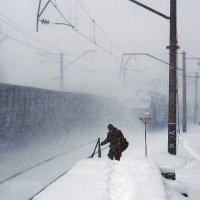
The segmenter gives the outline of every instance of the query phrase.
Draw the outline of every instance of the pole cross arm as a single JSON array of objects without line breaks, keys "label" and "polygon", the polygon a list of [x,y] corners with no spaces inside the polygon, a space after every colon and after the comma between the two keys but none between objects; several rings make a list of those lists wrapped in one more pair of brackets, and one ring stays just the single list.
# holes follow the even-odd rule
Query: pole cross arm
[{"label": "pole cross arm", "polygon": [[198,65],[200,65],[200,57],[194,57],[192,58],[185,58],[188,60],[198,60]]},{"label": "pole cross arm", "polygon": [[169,65],[169,63],[158,58],[147,53],[125,53],[122,55],[128,55],[137,56],[141,56],[142,55],[150,57],[163,63],[167,65]]},{"label": "pole cross arm", "polygon": [[41,11],[40,13],[41,0],[40,3],[39,2],[40,5],[38,11],[38,17],[40,17],[48,5],[51,1],[52,0],[48,0],[47,2]]},{"label": "pole cross arm", "polygon": [[42,10],[41,9],[41,0],[39,0],[38,12],[37,13],[37,19],[36,30],[38,33],[39,19],[40,17],[48,5],[51,1],[52,0],[48,0],[46,4],[44,6]]},{"label": "pole cross arm", "polygon": [[149,7],[135,0],[128,0],[148,10],[166,19],[170,20],[170,17],[163,14],[157,11],[156,10]]},{"label": "pole cross arm", "polygon": [[[156,57],[151,55],[147,53],[125,53],[122,55],[126,56],[130,55],[128,56],[147,56],[151,58],[161,62],[167,65],[171,65],[169,63]],[[182,71],[182,69],[177,67],[177,69]]]},{"label": "pole cross arm", "polygon": [[196,57],[198,58],[187,58],[185,59],[196,60],[200,60],[200,57]]},{"label": "pole cross arm", "polygon": [[94,52],[97,50],[93,49],[95,50],[88,50],[83,53],[71,62],[66,66],[63,68],[65,69],[72,65],[74,63],[78,60],[84,56],[88,53]]}]

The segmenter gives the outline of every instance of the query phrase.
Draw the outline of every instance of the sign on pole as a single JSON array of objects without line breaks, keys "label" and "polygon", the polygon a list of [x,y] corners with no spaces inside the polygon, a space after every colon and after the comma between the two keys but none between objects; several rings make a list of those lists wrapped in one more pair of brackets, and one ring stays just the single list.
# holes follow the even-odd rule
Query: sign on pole
[{"label": "sign on pole", "polygon": [[146,131],[146,125],[150,122],[151,118],[147,116],[145,117],[138,118],[145,124],[145,157],[147,157],[147,144]]}]

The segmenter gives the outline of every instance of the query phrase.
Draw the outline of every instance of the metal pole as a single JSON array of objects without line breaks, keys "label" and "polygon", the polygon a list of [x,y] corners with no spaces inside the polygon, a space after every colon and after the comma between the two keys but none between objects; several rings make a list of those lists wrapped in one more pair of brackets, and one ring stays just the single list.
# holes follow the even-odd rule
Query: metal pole
[{"label": "metal pole", "polygon": [[124,53],[122,56],[120,67],[119,73],[119,77],[121,77],[121,74],[123,67]]},{"label": "metal pole", "polygon": [[139,118],[145,125],[145,157],[147,157],[147,144],[146,131],[146,127],[147,123],[149,123],[151,119],[150,117],[144,117],[142,118],[143,117]]},{"label": "metal pole", "polygon": [[197,120],[198,106],[198,79],[199,75],[197,71],[195,74],[195,97],[194,112],[194,124],[197,124]]},{"label": "metal pole", "polygon": [[63,53],[60,53],[60,91],[64,91],[64,74],[63,59]]},{"label": "metal pole", "polygon": [[127,73],[126,75],[127,71],[127,68],[123,68],[123,79],[124,89],[126,89],[126,84],[127,86],[126,81],[126,77]]},{"label": "metal pole", "polygon": [[101,151],[100,138],[98,138],[98,157],[101,158]]},{"label": "metal pole", "polygon": [[182,130],[183,132],[187,132],[187,104],[186,89],[186,52],[184,51],[183,50],[182,55],[183,69],[182,74],[183,72],[183,90],[182,99],[183,97],[182,102]]},{"label": "metal pole", "polygon": [[147,157],[147,147],[146,134],[146,122],[145,124],[145,157]]},{"label": "metal pole", "polygon": [[170,59],[169,60],[169,100],[168,121],[168,152],[171,154],[176,155],[176,102],[177,86],[177,82],[176,84],[177,78],[177,69],[176,71],[177,63],[177,31],[176,12],[176,0],[170,0],[170,43],[169,50],[170,48],[169,55]]},{"label": "metal pole", "polygon": [[39,20],[40,14],[41,0],[39,0],[38,10],[37,15],[36,29],[36,32],[38,32]]}]

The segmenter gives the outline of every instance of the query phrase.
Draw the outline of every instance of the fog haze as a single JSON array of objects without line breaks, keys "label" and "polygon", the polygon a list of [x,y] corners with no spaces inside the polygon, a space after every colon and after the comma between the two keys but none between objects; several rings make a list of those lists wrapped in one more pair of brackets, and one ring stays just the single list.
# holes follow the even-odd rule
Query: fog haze
[{"label": "fog haze", "polygon": [[[39,24],[39,31],[36,33],[36,19],[39,0],[28,1],[22,0],[13,1],[9,0],[2,0],[0,10],[0,19],[1,41],[0,39],[1,78],[2,82],[50,89],[59,90],[59,79],[51,80],[59,76],[59,53],[64,53],[64,67],[89,49],[96,52],[88,53],[68,68],[69,71],[65,71],[64,80],[65,91],[71,91],[93,93],[116,94],[114,95],[124,94],[124,91],[141,91],[148,92],[152,90],[168,94],[168,66],[149,57],[145,56],[134,56],[130,59],[126,74],[127,83],[125,88],[122,80],[119,76],[119,71],[122,53],[147,53],[159,58],[167,62],[169,61],[168,51],[165,47],[169,45],[169,21],[142,8],[127,0],[85,0],[81,1],[81,5],[77,1],[67,0],[62,0],[52,1],[76,29],[105,49],[109,54],[83,37],[70,27],[65,25],[56,25],[51,23],[66,23],[53,6],[49,4],[40,18],[49,20],[51,24],[47,25]],[[200,29],[198,22],[200,18],[199,9],[200,3],[196,0],[180,0],[177,5],[178,43],[180,47],[179,52],[186,51],[188,57],[199,57],[199,39]],[[151,0],[141,0],[140,2],[149,6],[168,16],[170,15],[169,1]],[[199,70],[197,65],[197,61],[187,61],[187,73],[193,76],[195,72]],[[188,91],[192,91],[194,79],[190,78],[188,86]],[[31,38],[19,31],[26,30],[36,39]],[[182,58],[179,54],[178,65],[182,69]],[[97,27],[98,25],[111,40],[111,42]],[[179,74],[179,87],[181,87],[182,76]],[[96,25],[95,29],[90,17],[95,20]],[[16,29],[14,23],[21,27]],[[43,55],[46,52],[54,55]],[[48,1],[42,1],[42,6]],[[37,37],[41,38],[39,43]],[[84,6],[85,11],[81,6]]]},{"label": "fog haze", "polygon": [[[37,15],[39,0],[0,0],[0,87],[1,91],[0,106],[0,138],[1,164],[0,193],[5,195],[3,199],[9,199],[8,195],[18,199],[27,199],[79,160],[90,155],[96,143],[96,139],[100,137],[102,141],[106,136],[108,123],[111,123],[122,131],[129,142],[131,156],[144,156],[144,125],[138,118],[147,113],[151,118],[151,122],[148,126],[148,142],[151,154],[153,149],[166,152],[167,148],[168,99],[169,71],[169,50],[165,48],[169,45],[169,21],[142,8],[128,0],[52,0],[41,15],[38,30],[36,32]],[[186,51],[186,58],[200,57],[200,28],[199,24],[200,16],[200,0],[177,0],[177,17],[178,59],[177,79],[178,83],[177,110],[177,135],[179,140],[178,128],[182,117],[181,109],[182,103],[182,52]],[[195,132],[194,139],[186,134],[177,143],[181,144],[184,165],[180,165],[181,175],[189,179],[188,183],[196,187],[192,179],[198,180],[199,158],[195,160],[191,153],[190,142],[196,149],[196,138],[197,129],[192,129],[191,133]],[[198,60],[186,60],[187,70],[187,110],[188,124],[194,120],[195,72],[199,72]],[[168,16],[170,15],[170,0],[137,0]],[[60,57],[63,53],[64,81],[64,92],[60,92]],[[18,178],[13,175],[38,163],[42,165]],[[122,57],[123,53],[141,53],[144,55],[126,56]],[[57,160],[47,163],[56,155],[66,155]],[[42,0],[41,10],[49,0]],[[120,74],[120,65],[124,63],[124,67]],[[4,180],[11,176],[11,181],[4,182]],[[106,96],[107,95],[117,97],[117,100]],[[191,168],[195,165],[197,166],[192,173]],[[153,58],[157,58],[167,63],[161,62]],[[37,88],[54,90],[56,91],[42,90]],[[188,173],[183,172],[188,169]],[[22,87],[28,86],[33,88]],[[51,167],[47,169],[47,165]]]}]

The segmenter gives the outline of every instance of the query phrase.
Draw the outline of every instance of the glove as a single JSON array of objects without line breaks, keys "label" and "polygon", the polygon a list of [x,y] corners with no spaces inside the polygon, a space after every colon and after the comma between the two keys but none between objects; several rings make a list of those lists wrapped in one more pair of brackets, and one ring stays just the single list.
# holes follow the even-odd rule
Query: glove
[{"label": "glove", "polygon": [[101,141],[100,145],[102,146],[103,144]]}]

